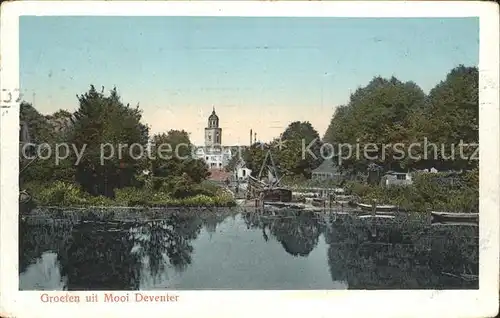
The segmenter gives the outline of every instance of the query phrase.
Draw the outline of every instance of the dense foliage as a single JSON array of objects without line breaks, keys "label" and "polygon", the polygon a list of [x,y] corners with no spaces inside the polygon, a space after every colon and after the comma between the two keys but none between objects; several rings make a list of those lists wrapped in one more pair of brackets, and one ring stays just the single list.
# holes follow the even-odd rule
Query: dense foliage
[{"label": "dense foliage", "polygon": [[[457,209],[476,210],[478,198],[478,179],[472,178],[477,183],[450,190],[429,176],[417,177],[413,187],[386,190],[378,185],[380,176],[387,170],[406,171],[435,168],[440,171],[472,171],[476,176],[478,169],[478,68],[461,66],[451,70],[444,80],[426,94],[414,82],[403,82],[393,77],[389,79],[376,77],[352,94],[347,104],[336,107],[323,139],[308,121],[293,121],[280,135],[267,143],[259,142],[247,147],[232,158],[226,170],[231,171],[242,162],[257,176],[264,164],[271,164],[271,158],[284,182],[291,184],[315,184],[311,179],[312,172],[325,160],[332,160],[346,176],[337,186],[344,186],[345,180],[368,182],[370,186],[354,185],[350,187],[370,188],[370,197],[379,197],[391,201],[412,201],[420,210],[424,205],[415,202],[435,202],[438,206],[454,204]],[[32,142],[38,144],[45,143],[53,148],[59,142],[67,142],[74,147],[62,161],[42,160],[30,165],[28,160],[21,158],[21,183],[48,183],[59,181],[74,184],[84,192],[94,197],[114,198],[117,189],[132,188],[138,191],[161,192],[173,200],[205,195],[194,189],[210,175],[204,161],[190,158],[192,147],[188,132],[173,130],[150,137],[147,126],[141,122],[141,109],[123,104],[115,88],[107,95],[91,86],[88,92],[78,97],[79,107],[74,113],[60,111],[45,117],[27,103],[21,103],[21,121],[28,124]],[[152,156],[143,156],[137,159],[140,147],[152,150]],[[24,153],[44,152],[30,147]],[[102,158],[101,144],[105,144],[106,158]],[[161,144],[168,144],[166,159]],[[117,155],[121,144],[128,145]],[[78,151],[85,154],[79,158]]]},{"label": "dense foliage", "polygon": [[[368,144],[376,144],[378,149],[373,146],[367,148],[369,155],[376,159],[368,160],[364,156],[347,158],[341,162],[344,168],[366,168],[369,163],[375,163],[387,170],[402,170],[428,168],[434,167],[439,170],[468,169],[478,167],[478,160],[472,158],[475,146],[464,147],[464,156],[460,156],[458,147],[461,141],[465,144],[478,144],[478,68],[459,66],[450,71],[446,79],[433,88],[427,96],[414,82],[404,83],[395,78],[385,79],[378,77],[373,79],[367,86],[358,89],[352,94],[348,104],[337,108],[322,141],[335,145],[346,144],[359,144],[361,149]],[[456,158],[449,158],[454,150]]]},{"label": "dense foliage", "polygon": [[[147,205],[159,204],[166,205],[233,205],[232,198],[226,193],[221,193],[218,188],[203,182],[210,174],[204,162],[190,157],[192,149],[188,133],[184,131],[173,130],[153,136],[150,141],[149,128],[141,122],[142,116],[139,107],[131,107],[121,101],[116,88],[106,96],[103,91],[99,92],[92,85],[88,92],[78,96],[79,108],[73,113],[61,110],[51,115],[42,115],[31,105],[25,102],[21,103],[20,120],[27,125],[29,133],[21,136],[24,142],[20,146],[20,184],[34,195],[37,203],[44,205],[134,205],[141,203]],[[44,159],[32,160],[38,154]]]},{"label": "dense foliage", "polygon": [[[304,122],[296,121],[291,123],[281,135],[268,143],[255,143],[243,152],[243,159],[249,169],[251,169],[254,176],[258,175],[262,166],[267,153],[271,154],[274,163],[284,176],[301,176],[310,179],[312,170],[319,166],[322,161],[320,154],[321,141],[318,133],[309,122]],[[265,164],[272,164],[269,161]]]}]

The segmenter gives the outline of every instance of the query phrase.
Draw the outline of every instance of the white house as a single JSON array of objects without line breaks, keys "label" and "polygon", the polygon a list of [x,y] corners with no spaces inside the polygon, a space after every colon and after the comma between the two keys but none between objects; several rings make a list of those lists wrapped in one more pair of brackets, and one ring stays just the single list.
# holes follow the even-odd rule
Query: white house
[{"label": "white house", "polygon": [[247,181],[252,172],[252,170],[243,166],[239,167],[237,167],[234,172],[234,176],[236,180],[241,181]]},{"label": "white house", "polygon": [[387,186],[392,186],[409,185],[413,184],[412,176],[411,173],[410,173],[409,173],[387,172],[384,176],[381,181],[382,185]]},{"label": "white house", "polygon": [[195,152],[195,157],[198,159],[203,159],[206,163],[210,169],[218,169],[222,170],[228,163],[232,156],[231,149],[223,147],[199,147]]}]

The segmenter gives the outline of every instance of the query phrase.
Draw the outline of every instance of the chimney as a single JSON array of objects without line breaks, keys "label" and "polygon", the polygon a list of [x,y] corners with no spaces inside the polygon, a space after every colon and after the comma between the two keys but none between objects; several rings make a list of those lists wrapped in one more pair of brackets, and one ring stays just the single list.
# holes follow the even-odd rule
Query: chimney
[{"label": "chimney", "polygon": [[250,142],[249,146],[252,146],[253,142],[252,144],[252,129],[250,129]]},{"label": "chimney", "polygon": [[257,141],[256,137],[257,135],[258,134],[254,133],[254,143],[258,142]]}]

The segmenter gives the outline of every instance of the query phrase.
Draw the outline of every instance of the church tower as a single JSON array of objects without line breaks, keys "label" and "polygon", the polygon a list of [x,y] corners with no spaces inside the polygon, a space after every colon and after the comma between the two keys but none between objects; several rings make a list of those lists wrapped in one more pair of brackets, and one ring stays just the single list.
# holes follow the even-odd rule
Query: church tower
[{"label": "church tower", "polygon": [[219,119],[215,111],[214,107],[213,110],[211,114],[208,119],[208,124],[206,128],[205,129],[205,146],[207,147],[211,147],[215,145],[220,146],[221,146],[222,128],[219,128]]}]

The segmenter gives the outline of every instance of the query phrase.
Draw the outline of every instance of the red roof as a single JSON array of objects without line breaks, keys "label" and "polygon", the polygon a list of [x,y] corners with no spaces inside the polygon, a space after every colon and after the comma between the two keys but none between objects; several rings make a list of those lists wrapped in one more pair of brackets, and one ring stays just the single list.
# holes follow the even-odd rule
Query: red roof
[{"label": "red roof", "polygon": [[224,170],[215,169],[211,169],[208,171],[212,174],[209,176],[209,180],[218,181],[224,181],[229,178],[230,178],[231,174],[231,172],[227,172]]}]

